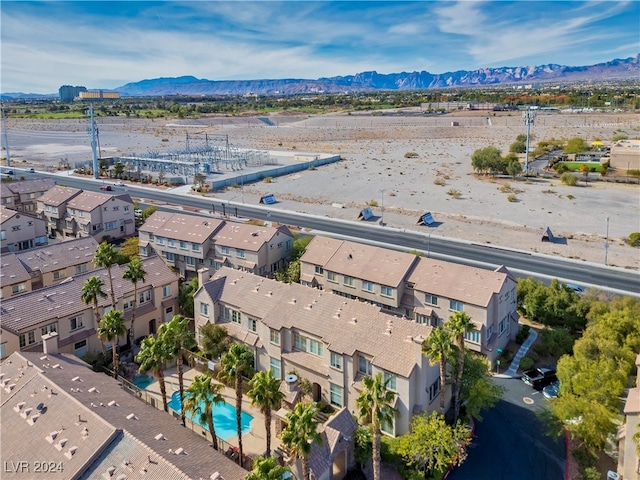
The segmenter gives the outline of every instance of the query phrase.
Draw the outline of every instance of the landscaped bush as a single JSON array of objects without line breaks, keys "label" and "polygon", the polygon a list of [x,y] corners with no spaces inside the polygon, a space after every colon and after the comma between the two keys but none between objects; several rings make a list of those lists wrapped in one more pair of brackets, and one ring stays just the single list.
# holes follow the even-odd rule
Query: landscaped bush
[{"label": "landscaped bush", "polygon": [[515,340],[517,344],[521,345],[528,338],[530,331],[530,326],[528,325],[522,325],[521,329],[520,330],[517,334]]},{"label": "landscaped bush", "polygon": [[269,176],[268,176],[263,179],[264,184],[265,183],[272,183],[273,179],[273,177]]},{"label": "landscaped bush", "polygon": [[557,358],[565,354],[571,353],[575,339],[564,328],[559,328],[541,330],[538,340],[534,346],[535,352],[539,355],[545,357],[551,356]]},{"label": "landscaped bush", "polygon": [[640,247],[640,232],[634,232],[630,234],[626,240],[627,244],[633,247]]},{"label": "landscaped bush", "polygon": [[567,172],[566,172],[561,175],[560,179],[565,185],[572,186],[576,186],[578,182],[577,176]]},{"label": "landscaped bush", "polygon": [[527,355],[520,360],[519,367],[521,370],[525,371],[530,369],[534,367],[535,361]]}]

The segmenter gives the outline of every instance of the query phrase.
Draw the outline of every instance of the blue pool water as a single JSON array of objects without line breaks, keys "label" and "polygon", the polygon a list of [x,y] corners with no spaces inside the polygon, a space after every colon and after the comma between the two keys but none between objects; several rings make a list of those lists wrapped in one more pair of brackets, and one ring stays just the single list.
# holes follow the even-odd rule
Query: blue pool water
[{"label": "blue pool water", "polygon": [[[213,418],[216,436],[226,441],[231,437],[237,435],[236,420],[236,408],[225,402],[213,406]],[[241,427],[243,436],[251,430],[251,423],[253,416],[244,412],[241,413]],[[171,400],[167,403],[169,407],[179,413],[181,413],[181,408],[179,392],[177,391],[172,394]],[[201,423],[199,418],[193,419],[188,413],[186,417],[192,420],[203,428],[208,431],[208,427],[205,422]]]},{"label": "blue pool water", "polygon": [[135,377],[132,382],[134,385],[141,389],[146,389],[150,384],[154,382],[154,378],[146,375],[141,375]]}]

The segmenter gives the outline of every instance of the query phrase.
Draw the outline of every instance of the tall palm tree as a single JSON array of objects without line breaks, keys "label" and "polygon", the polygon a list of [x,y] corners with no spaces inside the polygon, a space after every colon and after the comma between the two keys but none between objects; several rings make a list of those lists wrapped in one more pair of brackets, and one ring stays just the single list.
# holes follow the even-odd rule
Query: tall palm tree
[{"label": "tall palm tree", "polygon": [[166,388],[164,376],[164,363],[168,360],[168,356],[166,347],[160,338],[156,339],[152,334],[143,339],[141,343],[141,348],[135,359],[140,365],[139,372],[144,372],[150,369],[154,375],[158,377],[163,404],[164,411],[168,411],[166,392]]},{"label": "tall palm tree", "polygon": [[266,449],[265,456],[269,457],[271,449],[271,434],[272,410],[278,408],[281,402],[284,397],[284,393],[280,392],[280,380],[274,377],[271,368],[268,372],[263,371],[256,373],[250,382],[251,389],[246,393],[252,400],[252,405],[258,405],[264,416],[266,433]]},{"label": "tall palm tree", "polygon": [[287,424],[281,433],[281,439],[282,445],[288,448],[294,458],[300,458],[302,465],[303,480],[309,480],[310,474],[308,459],[311,452],[313,443],[321,444],[322,440],[321,435],[317,432],[318,420],[316,420],[317,408],[314,404],[305,404],[300,402],[295,405],[294,410],[287,414]]},{"label": "tall palm tree", "polygon": [[126,328],[123,313],[118,310],[111,310],[105,314],[105,315],[97,329],[97,336],[104,342],[112,342],[112,360],[114,377],[117,378],[118,372],[118,356],[117,352],[118,344],[118,338],[126,334]]},{"label": "tall palm tree", "polygon": [[131,327],[129,333],[129,337],[130,343],[133,349],[133,343],[135,339],[134,331],[135,315],[135,311],[137,306],[138,298],[137,286],[139,281],[146,282],[146,272],[139,257],[133,257],[127,266],[123,274],[123,278],[130,281],[134,287],[134,299],[132,308],[131,323]]},{"label": "tall palm tree", "polygon": [[100,298],[106,298],[107,294],[103,291],[104,283],[101,279],[95,276],[90,276],[84,283],[81,289],[81,301],[87,305],[92,304],[96,321],[96,328],[100,325],[101,320],[98,308],[98,305]]},{"label": "tall palm tree", "polygon": [[446,323],[446,327],[453,337],[456,346],[458,350],[457,367],[457,376],[453,395],[454,403],[454,422],[456,422],[459,416],[461,403],[460,396],[464,366],[465,353],[464,348],[464,335],[473,331],[475,327],[470,318],[465,312],[455,312]]},{"label": "tall palm tree", "polygon": [[218,443],[213,420],[213,406],[225,402],[220,392],[223,388],[223,384],[213,383],[211,377],[207,375],[196,375],[191,384],[186,390],[186,394],[184,398],[184,402],[181,401],[183,416],[187,411],[194,419],[198,414],[202,423],[206,422],[212,437],[213,449],[218,450]]},{"label": "tall palm tree", "polygon": [[442,326],[438,326],[432,332],[424,341],[422,347],[422,353],[427,357],[432,365],[439,364],[440,370],[440,410],[443,415],[445,412],[445,399],[446,377],[446,369],[448,360],[454,355],[455,350],[451,334]]},{"label": "tall palm tree", "polygon": [[383,374],[379,373],[375,376],[366,376],[363,380],[363,389],[356,401],[359,411],[361,417],[371,421],[373,440],[373,466],[374,480],[380,480],[380,452],[381,430],[381,425],[392,423],[396,414],[396,410],[391,406],[395,399],[396,393],[388,388],[389,378],[383,380]]},{"label": "tall palm tree", "polygon": [[112,308],[115,310],[116,306],[116,302],[112,276],[111,273],[111,267],[117,263],[116,260],[117,256],[113,246],[105,241],[103,241],[97,248],[95,253],[93,262],[95,266],[108,269],[107,270],[110,286]]},{"label": "tall palm tree", "polygon": [[223,355],[220,363],[221,369],[219,374],[222,379],[228,382],[234,381],[236,394],[236,418],[239,454],[238,464],[242,466],[243,451],[241,422],[242,404],[242,381],[243,375],[250,376],[253,370],[254,356],[250,349],[245,344],[233,343],[228,352]]},{"label": "tall palm tree", "polygon": [[290,468],[276,464],[276,458],[274,457],[266,455],[256,458],[254,461],[252,470],[245,480],[283,480],[285,473],[290,472]]},{"label": "tall palm tree", "polygon": [[[189,350],[196,345],[194,333],[190,329],[188,320],[179,315],[175,315],[171,321],[160,325],[158,332],[158,336],[166,346],[170,360],[176,359],[179,384],[180,398],[181,405],[184,401],[183,361],[182,348]],[[183,426],[185,426],[185,413],[183,408],[181,416]]]}]

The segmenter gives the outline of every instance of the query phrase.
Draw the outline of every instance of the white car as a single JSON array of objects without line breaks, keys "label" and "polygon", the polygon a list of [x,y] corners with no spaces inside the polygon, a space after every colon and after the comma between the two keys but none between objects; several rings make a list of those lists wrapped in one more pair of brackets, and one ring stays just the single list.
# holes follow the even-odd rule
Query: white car
[{"label": "white car", "polygon": [[119,181],[114,183],[114,186],[124,187],[125,185],[125,183],[121,181]]}]

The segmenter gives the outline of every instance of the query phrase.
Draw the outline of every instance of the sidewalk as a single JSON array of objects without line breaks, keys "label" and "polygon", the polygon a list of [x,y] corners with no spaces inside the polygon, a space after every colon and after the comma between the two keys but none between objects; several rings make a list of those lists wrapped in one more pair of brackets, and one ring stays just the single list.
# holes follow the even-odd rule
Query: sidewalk
[{"label": "sidewalk", "polygon": [[510,367],[503,373],[494,375],[499,378],[518,378],[519,376],[517,372],[519,366],[520,360],[524,357],[531,346],[537,338],[538,334],[534,329],[531,329],[529,335],[525,341],[521,346],[511,362]]}]

